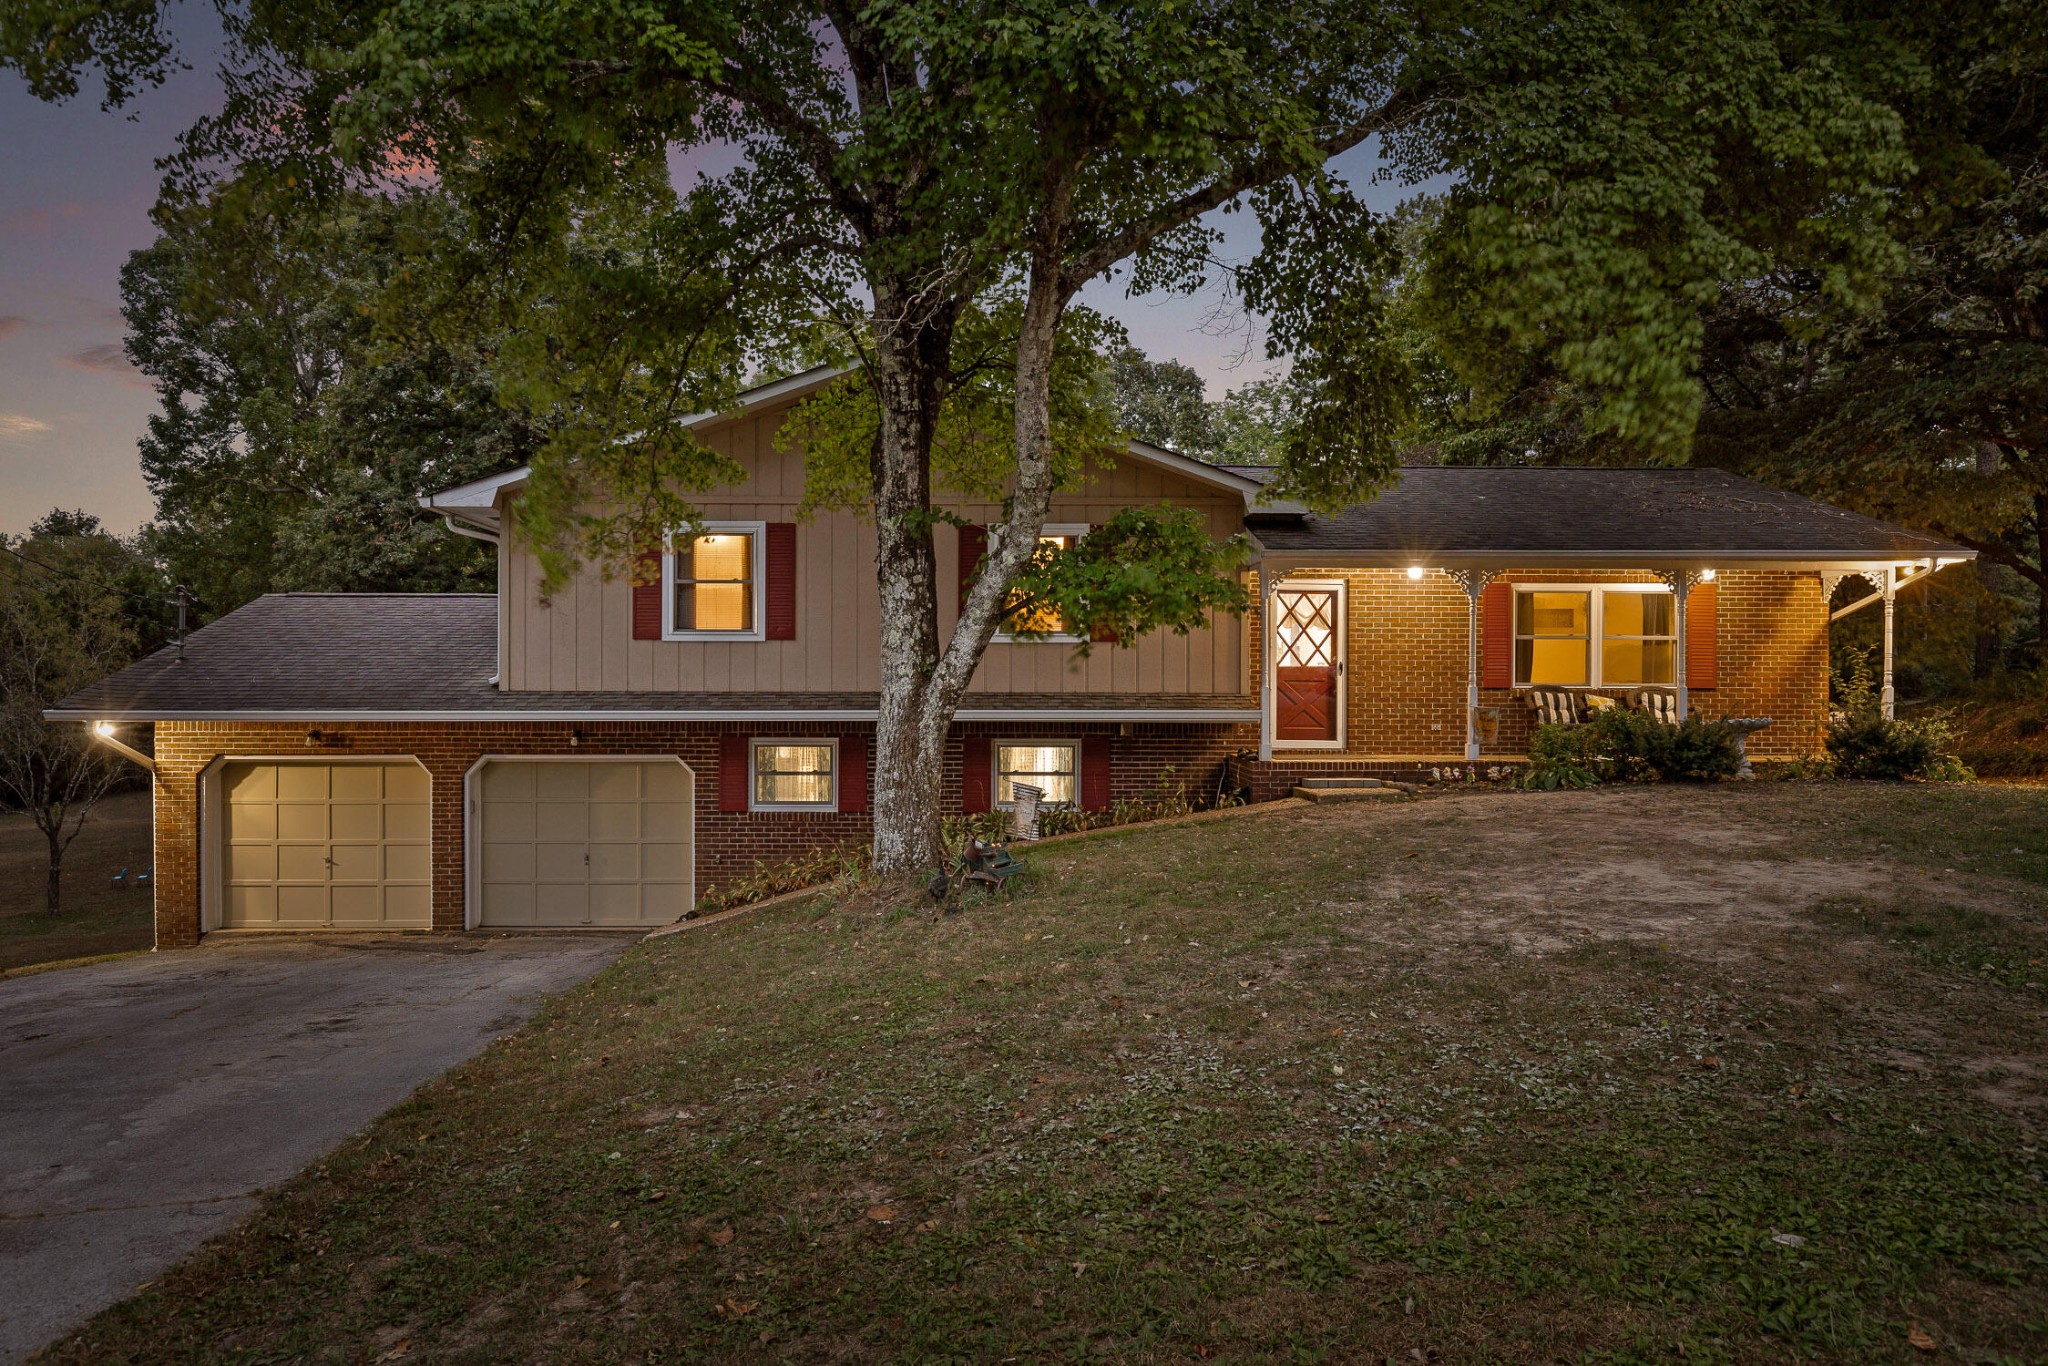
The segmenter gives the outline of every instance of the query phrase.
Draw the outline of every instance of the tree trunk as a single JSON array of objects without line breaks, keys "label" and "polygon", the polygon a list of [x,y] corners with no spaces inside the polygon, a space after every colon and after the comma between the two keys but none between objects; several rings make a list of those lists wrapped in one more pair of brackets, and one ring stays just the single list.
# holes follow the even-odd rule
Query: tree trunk
[{"label": "tree trunk", "polygon": [[904,876],[944,867],[940,796],[945,740],[953,709],[930,707],[931,682],[938,659],[936,573],[930,514],[929,452],[940,409],[954,321],[950,308],[934,319],[918,316],[924,305],[907,290],[876,289],[876,372],[880,422],[872,469],[881,614],[881,677],[872,776],[873,864],[881,873]]},{"label": "tree trunk", "polygon": [[45,898],[47,915],[55,916],[60,913],[62,860],[64,849],[57,828],[46,832],[48,855]]},{"label": "tree trunk", "polygon": [[2033,496],[2037,562],[2043,574],[2036,579],[2037,599],[2037,629],[2035,645],[2036,658],[2042,665],[2048,665],[2048,492],[2036,492]]}]

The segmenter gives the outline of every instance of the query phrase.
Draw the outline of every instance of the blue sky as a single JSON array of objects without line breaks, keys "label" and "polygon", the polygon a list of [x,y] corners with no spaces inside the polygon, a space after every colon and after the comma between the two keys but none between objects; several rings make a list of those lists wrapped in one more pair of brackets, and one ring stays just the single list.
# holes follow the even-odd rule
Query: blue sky
[{"label": "blue sky", "polygon": [[[63,107],[33,100],[16,74],[0,72],[0,532],[18,533],[53,506],[85,508],[115,531],[130,531],[151,517],[152,502],[139,470],[136,445],[157,405],[153,389],[128,365],[120,346],[127,330],[119,312],[119,270],[129,254],[155,236],[148,216],[159,180],[155,161],[173,150],[179,133],[218,104],[213,31],[203,31],[181,48],[190,68],[116,112],[102,112],[91,88]],[[1218,325],[1221,295],[1128,297],[1119,285],[1099,282],[1084,294],[1084,301],[1122,320],[1137,345],[1155,357],[1178,357],[1203,373],[1213,397],[1267,373],[1262,340],[1235,316]],[[1256,231],[1243,214],[1217,217],[1230,236],[1224,254],[1247,257],[1256,247]],[[1360,178],[1370,174],[1372,161],[1362,149],[1339,161],[1340,168]],[[205,6],[180,6],[176,15],[188,25],[211,20]],[[1401,195],[1393,186],[1375,186],[1370,197],[1390,204]]]}]

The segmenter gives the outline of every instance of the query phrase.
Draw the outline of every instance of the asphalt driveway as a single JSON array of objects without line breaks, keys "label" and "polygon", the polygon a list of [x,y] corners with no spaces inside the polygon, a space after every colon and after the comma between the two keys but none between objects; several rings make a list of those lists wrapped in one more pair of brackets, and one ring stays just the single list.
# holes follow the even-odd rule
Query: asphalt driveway
[{"label": "asphalt driveway", "polygon": [[634,941],[629,934],[482,937],[215,936],[202,947],[0,982],[0,1361],[16,1361],[134,1289],[254,1209],[256,1193],[296,1172],[416,1089],[524,1019],[543,997],[595,974]]}]

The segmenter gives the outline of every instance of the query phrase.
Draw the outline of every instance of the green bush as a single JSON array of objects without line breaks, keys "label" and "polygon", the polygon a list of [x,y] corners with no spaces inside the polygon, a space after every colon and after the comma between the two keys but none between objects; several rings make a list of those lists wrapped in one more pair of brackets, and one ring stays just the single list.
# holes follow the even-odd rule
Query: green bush
[{"label": "green bush", "polygon": [[1829,727],[1828,750],[1841,777],[1891,780],[1972,781],[1975,774],[1952,753],[1952,731],[1947,717],[1942,714],[1887,720],[1874,711],[1863,711],[1848,716]]},{"label": "green bush", "polygon": [[1613,708],[1596,713],[1583,726],[1536,726],[1529,747],[1530,765],[1520,778],[1521,786],[1538,790],[1584,787],[1606,782],[1707,781],[1733,776],[1740,768],[1739,733],[1725,723],[1690,715],[1678,726],[1664,724],[1645,712]]}]

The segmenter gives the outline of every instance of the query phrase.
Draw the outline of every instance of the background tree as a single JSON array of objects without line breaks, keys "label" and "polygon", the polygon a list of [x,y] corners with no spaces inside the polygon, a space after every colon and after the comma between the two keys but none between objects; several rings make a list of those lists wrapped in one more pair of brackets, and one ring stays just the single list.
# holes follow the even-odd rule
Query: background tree
[{"label": "background tree", "polygon": [[61,908],[63,854],[105,794],[136,776],[131,765],[92,741],[81,724],[44,720],[43,711],[69,693],[122,668],[135,658],[141,636],[137,623],[160,620],[165,587],[132,547],[107,534],[85,513],[56,510],[37,523],[26,537],[0,540],[0,662],[0,794],[27,813],[46,840],[48,851],[45,910],[55,916]]},{"label": "background tree", "polygon": [[424,493],[519,465],[537,445],[531,422],[498,402],[488,363],[489,338],[454,346],[427,335],[417,294],[403,278],[409,259],[434,235],[452,230],[450,205],[433,191],[342,194],[313,207],[232,182],[159,206],[160,238],[131,258],[121,278],[130,357],[156,383],[161,404],[141,444],[142,467],[158,503],[151,542],[174,576],[220,613],[270,591],[488,591],[495,582],[489,550],[472,540],[452,536],[416,503]]},{"label": "background tree", "polygon": [[[1274,450],[1276,493],[1326,507],[1367,497],[1387,479],[1410,404],[1411,364],[1384,324],[1397,253],[1388,226],[1324,168],[1331,157],[1375,138],[1400,173],[1457,177],[1436,256],[1459,265],[1489,324],[1520,347],[1549,336],[1604,427],[1638,441],[1682,440],[1696,412],[1697,313],[1723,277],[1759,273],[1780,253],[1827,267],[1836,294],[1855,294],[1884,250],[1884,185],[1899,169],[1897,121],[1868,88],[1865,33],[1824,2],[1610,3],[1539,12],[1504,3],[1021,4],[480,6],[466,0],[236,10],[230,100],[189,138],[178,176],[189,189],[225,160],[260,182],[331,196],[430,167],[467,227],[414,273],[473,336],[499,336],[500,394],[551,425],[522,504],[522,523],[557,579],[579,555],[617,563],[692,516],[691,496],[732,476],[681,421],[727,402],[755,363],[824,325],[859,362],[876,414],[865,503],[877,526],[883,664],[874,781],[876,865],[900,873],[938,860],[941,751],[956,705],[1027,568],[1059,473],[1053,410],[1066,313],[1083,285],[1115,274],[1137,288],[1202,288],[1217,268],[1210,209],[1248,207],[1262,224],[1259,254],[1224,275],[1290,366],[1290,404]],[[1008,320],[1007,510],[950,640],[938,639],[933,451],[948,405],[986,364],[986,347],[958,348],[964,318]],[[0,51],[46,96],[71,94],[83,61],[105,64],[111,100],[160,73],[166,58],[155,8],[31,5],[0,34]],[[739,167],[675,190],[671,154],[738,151]]]}]

